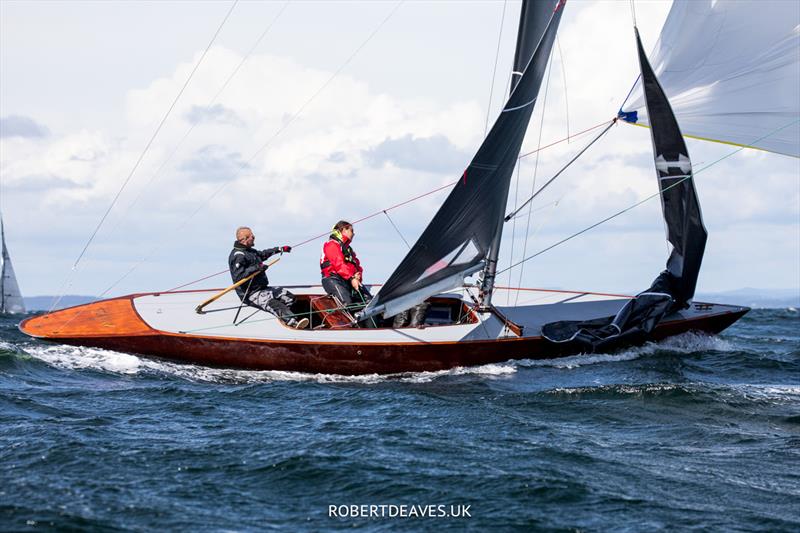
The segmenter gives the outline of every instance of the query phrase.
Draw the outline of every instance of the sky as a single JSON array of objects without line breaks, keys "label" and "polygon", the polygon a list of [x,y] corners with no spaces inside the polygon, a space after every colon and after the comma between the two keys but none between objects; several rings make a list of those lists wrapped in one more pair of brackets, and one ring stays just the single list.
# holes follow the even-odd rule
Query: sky
[{"label": "sky", "polygon": [[[0,201],[8,245],[23,294],[117,294],[165,290],[225,269],[236,226],[252,226],[258,247],[296,244],[327,231],[339,219],[355,220],[457,180],[476,151],[503,102],[514,49],[520,1],[310,2],[237,2],[201,63],[200,59],[233,4],[229,2],[21,2],[1,0],[0,15]],[[796,158],[744,149],[694,178],[709,235],[698,292],[715,292],[745,287],[790,288],[800,287],[800,163]],[[638,74],[629,2],[569,0],[561,23],[558,44],[523,147],[525,153],[613,118]],[[657,190],[649,130],[618,124],[533,203],[532,213],[506,225],[500,269],[649,196]],[[657,198],[500,276],[500,285],[634,293],[646,288],[663,268],[669,252]],[[354,246],[364,264],[367,283],[384,282],[418,236],[446,196],[445,190],[357,225]],[[589,141],[584,134],[522,160],[509,203],[525,198]],[[296,248],[269,272],[273,284],[319,283],[320,238]],[[655,45],[670,2],[635,2],[637,22],[646,50]],[[687,144],[696,169],[735,151],[729,146],[688,139]],[[120,196],[75,269],[77,258],[126,179]],[[195,286],[225,287],[230,279],[223,274]],[[151,138],[199,61],[199,66],[146,150]]]}]

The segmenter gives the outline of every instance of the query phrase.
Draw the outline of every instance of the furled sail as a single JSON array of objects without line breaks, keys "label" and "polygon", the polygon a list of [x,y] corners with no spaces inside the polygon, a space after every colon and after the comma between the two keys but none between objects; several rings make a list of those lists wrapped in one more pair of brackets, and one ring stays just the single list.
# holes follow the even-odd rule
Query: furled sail
[{"label": "furled sail", "polygon": [[686,307],[693,297],[707,239],[707,233],[704,227],[699,203],[693,181],[691,163],[686,145],[669,102],[647,58],[636,29],[636,40],[646,105],[651,122],[651,133],[656,171],[659,182],[664,217],[667,228],[667,237],[672,246],[666,270],[660,274],[649,288],[628,302],[616,315],[587,322],[563,321],[546,324],[542,332],[544,337],[554,342],[574,341],[585,344],[590,351],[608,347],[621,340],[650,332],[667,313]]},{"label": "furled sail", "polygon": [[[688,136],[745,146],[800,157],[800,10],[800,2],[781,0],[675,0],[651,57],[654,69],[680,123],[684,134]],[[621,116],[630,122],[651,126],[640,79]]]},{"label": "furled sail", "polygon": [[2,242],[2,254],[0,257],[0,313],[25,313],[25,307],[6,245],[2,217],[0,217],[0,239]]},{"label": "furled sail", "polygon": [[[391,316],[410,308],[434,294],[462,285],[464,277],[483,268],[487,256],[501,224],[506,206],[510,181],[529,122],[550,55],[563,9],[564,0],[547,4],[556,6],[549,10],[547,23],[507,102],[486,138],[459,181],[418,240],[366,309],[365,316],[383,312],[385,316]],[[535,31],[536,24],[527,24],[529,31]],[[522,18],[520,26],[526,26],[526,18]],[[523,4],[539,3],[527,1]]]}]

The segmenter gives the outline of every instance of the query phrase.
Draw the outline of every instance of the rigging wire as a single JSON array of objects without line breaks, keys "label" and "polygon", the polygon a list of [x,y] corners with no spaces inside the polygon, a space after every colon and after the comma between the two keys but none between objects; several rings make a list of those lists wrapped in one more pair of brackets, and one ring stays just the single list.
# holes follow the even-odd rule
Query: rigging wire
[{"label": "rigging wire", "polygon": [[[205,112],[209,112],[233,79],[270,31],[291,2],[291,0],[287,0],[277,14],[246,53],[238,64],[231,72],[220,88],[205,107]],[[160,175],[162,171],[178,152],[180,148],[200,122],[195,120],[171,152],[164,160],[147,183],[144,185],[135,198],[128,206],[122,214],[116,225],[111,231],[113,234],[131,210],[141,199],[144,193],[154,182]]]},{"label": "rigging wire", "polygon": [[409,249],[412,249],[410,245],[394,222],[389,215],[387,211],[388,210],[383,210],[383,212],[386,216],[392,226],[403,241]]},{"label": "rigging wire", "polygon": [[[519,189],[520,173],[521,161],[518,157],[516,164],[516,178],[515,187],[514,208],[516,209],[518,202]],[[516,221],[517,217],[514,217],[512,226],[511,245],[509,264],[513,263],[516,227]],[[509,273],[509,277],[508,284],[511,285],[511,273]],[[510,293],[507,293],[507,304],[509,303]]]},{"label": "rigging wire", "polygon": [[493,91],[496,75],[497,66],[499,58],[505,15],[507,4],[507,0],[504,0],[502,13],[501,16],[500,27],[493,70],[489,99],[485,124],[484,137],[487,135],[489,118],[491,114],[491,108],[493,96]]},{"label": "rigging wire", "polygon": [[[542,107],[542,113],[540,121],[538,142],[537,147],[537,151],[534,165],[533,178],[531,188],[531,194],[533,195],[536,188],[536,180],[538,172],[539,154],[538,148],[541,144],[547,99],[549,90],[550,77],[552,72],[553,57],[551,54],[550,58],[546,84]],[[522,254],[523,258],[527,252],[527,248],[530,231],[530,226],[532,211],[532,202],[528,202],[528,210],[526,224],[526,231]],[[521,283],[524,269],[524,263],[520,268],[518,279],[518,287]],[[509,269],[509,285],[511,285],[511,279],[512,271]],[[519,291],[517,291],[515,299],[515,306],[519,296]]]},{"label": "rigging wire", "polygon": [[[225,16],[181,88],[177,94],[138,158],[133,167],[120,187],[75,261],[68,276],[67,282],[71,278],[92,242],[113,208],[116,204],[120,196],[132,178],[151,146],[196,72],[199,68],[211,47],[216,40],[221,31],[237,4],[239,0],[234,0]],[[53,303],[50,309],[51,312],[62,298],[64,294],[60,294]]]},{"label": "rigging wire", "polygon": [[[291,125],[302,113],[349,64],[398,10],[405,0],[400,0],[385,17],[325,82],[321,84],[318,88],[272,136],[268,141],[264,144],[247,160],[242,162],[232,178],[224,182],[177,226],[176,231],[183,229],[202,209],[208,203],[241,174],[245,169],[249,168],[250,163],[265,151],[277,137]],[[155,247],[142,259],[120,278],[111,285],[105,292],[109,291],[145,262],[165,245],[161,244]]]},{"label": "rigging wire", "polygon": [[[585,233],[596,227],[617,217],[635,208],[656,197],[660,197],[664,192],[678,185],[704,171],[711,167],[743,150],[747,146],[742,146],[723,156],[683,178],[630,206],[607,217],[543,249],[513,265],[499,272],[500,274],[540,255],[576,237]],[[776,129],[749,144],[754,144],[768,137],[800,122],[800,118]]]},{"label": "rigging wire", "polygon": [[597,124],[572,135],[571,137],[566,137],[551,143],[540,148],[526,153],[519,156],[520,159],[527,157],[536,153],[541,150],[546,149],[561,143],[565,141],[569,141],[571,138],[575,138],[589,132],[594,130],[608,123],[605,120]]},{"label": "rigging wire", "polygon": [[564,88],[565,107],[566,119],[567,141],[568,145],[570,141],[569,116],[569,108],[567,86],[567,79],[566,75],[565,64],[562,52],[560,45],[560,40],[558,34],[556,36],[556,44],[559,55]]},{"label": "rigging wire", "polygon": [[506,221],[510,220],[522,209],[526,206],[534,199],[557,178],[597,141],[610,130],[610,129],[617,121],[617,117],[614,117],[603,131],[597,136],[581,150],[553,176],[537,191],[527,199],[525,203],[516,210],[506,216],[504,220]]},{"label": "rigging wire", "polygon": [[635,9],[634,0],[630,0],[630,7],[633,25],[635,27],[637,26]]},{"label": "rigging wire", "polygon": [[[451,187],[460,181],[460,177],[459,179],[389,207],[385,209],[387,211],[393,210],[440,191]],[[161,292],[171,292],[179,290],[228,272],[226,269],[185,283]],[[299,247],[329,235],[327,230],[326,232],[318,234],[292,245],[293,249]],[[550,143],[538,149],[522,155],[520,158],[525,157],[568,140],[566,137]],[[379,210],[353,221],[353,225],[373,218],[381,214],[383,210]],[[575,134],[571,138],[578,137],[606,124],[607,120]]]}]

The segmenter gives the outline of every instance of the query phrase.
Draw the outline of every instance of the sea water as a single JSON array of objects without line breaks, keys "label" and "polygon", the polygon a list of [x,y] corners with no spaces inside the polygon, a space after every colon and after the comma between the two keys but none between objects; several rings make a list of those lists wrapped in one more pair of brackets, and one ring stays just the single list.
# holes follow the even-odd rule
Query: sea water
[{"label": "sea water", "polygon": [[199,530],[251,531],[282,528],[292,531],[342,529],[421,531],[552,530],[640,531],[658,529],[800,531],[800,313],[791,308],[753,311],[719,337],[688,334],[609,355],[585,355],[550,361],[518,361],[432,373],[355,377],[227,370],[177,364],[115,352],[42,343],[17,332],[18,317],[0,317],[0,530],[74,529],[89,530]]}]

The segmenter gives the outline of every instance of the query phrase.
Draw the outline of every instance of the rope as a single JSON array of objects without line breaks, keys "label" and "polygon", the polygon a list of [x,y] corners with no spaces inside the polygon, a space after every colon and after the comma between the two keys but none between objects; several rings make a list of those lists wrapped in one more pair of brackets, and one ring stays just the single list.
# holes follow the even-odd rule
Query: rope
[{"label": "rope", "polygon": [[[361,218],[355,220],[352,224],[359,223],[375,217],[386,211],[389,211],[398,208],[422,198],[451,187],[460,181],[460,179],[427,192],[405,201],[375,212]],[[318,239],[327,236],[329,231],[307,239],[297,244],[293,245],[293,248],[301,246]]]},{"label": "rope", "polygon": [[[553,61],[553,57],[551,54],[549,65],[542,108],[536,157],[535,159],[533,177],[531,189],[531,194],[535,195],[536,180],[538,172],[539,154],[538,149],[541,145],[547,98],[549,90],[549,85]],[[523,258],[527,252],[527,247],[530,231],[530,224],[532,212],[532,202],[528,201],[528,210],[526,224],[526,231],[522,254]],[[518,285],[520,285],[524,270],[524,263],[520,269]],[[511,279],[512,271],[509,269],[509,285],[511,285]],[[518,300],[519,292],[517,292],[515,300],[515,306]],[[509,296],[510,299],[510,291]]]},{"label": "rope", "polygon": [[[239,168],[231,179],[223,183],[188,216],[177,226],[176,230],[182,230],[201,210],[206,205],[241,174],[250,164],[259,155],[285,130],[294,122],[308,105],[333,81],[377,33],[394,14],[406,0],[400,0],[389,13],[354,51],[324,83],[320,86],[310,98],[306,100],[288,121],[282,125],[268,141],[264,144],[246,161],[242,163]],[[163,247],[163,244],[153,248],[149,254],[137,263],[121,278],[116,281],[111,287],[115,286]],[[183,285],[190,285],[194,282]]]},{"label": "rope", "polygon": [[[133,167],[125,179],[81,251],[74,263],[67,279],[71,278],[85,254],[94,239],[124,190],[132,178],[149,149],[182,95],[227,21],[239,0],[234,0],[230,8],[205,49],[176,96],[143,150],[136,161]],[[64,296],[61,293],[51,306],[51,312]]]},{"label": "rope", "polygon": [[608,123],[607,121],[603,121],[591,127],[581,131],[571,136],[569,136],[551,143],[540,148],[526,153],[519,156],[520,159],[527,157],[538,152],[538,151],[546,149],[556,145],[562,142],[570,140],[573,137],[577,137],[584,134],[596,129]]},{"label": "rope", "polygon": [[560,45],[560,40],[558,34],[556,36],[556,44],[559,55],[562,75],[564,87],[565,109],[566,117],[567,141],[569,145],[570,136],[569,129],[569,107],[568,103],[567,82],[566,72],[565,67],[565,63],[563,57],[562,51]]},{"label": "rope", "polygon": [[[516,167],[517,171],[516,176],[515,187],[514,208],[516,209],[518,202],[519,185],[520,177],[521,160],[517,159]],[[513,263],[514,255],[515,242],[516,224],[516,216],[513,220],[512,228],[511,245],[510,255],[509,260],[509,264]],[[509,272],[508,284],[511,285],[511,273]],[[507,294],[507,305],[509,302]],[[523,254],[524,257],[524,251]]]},{"label": "rope", "polygon": [[488,129],[488,124],[491,112],[491,107],[493,95],[493,89],[495,81],[497,67],[500,49],[507,2],[507,0],[504,0],[499,33],[498,38],[495,60],[490,88],[490,92],[485,125],[484,137],[486,136]]},{"label": "rope", "polygon": [[[236,66],[231,72],[220,88],[206,106],[204,111],[209,112],[220,96],[225,90],[244,64],[253,53],[272,28],[288,6],[291,0],[287,0],[283,6]],[[139,201],[145,192],[160,175],[162,171],[178,152],[180,148],[200,122],[194,122],[187,131],[169,155],[163,161],[151,178],[139,192],[135,198],[128,206],[120,217],[116,225],[111,232],[113,234],[131,210]]]},{"label": "rope", "polygon": [[[502,273],[542,254],[586,232],[631,210],[656,197],[658,197],[666,191],[684,182],[685,181],[743,150],[746,146],[742,146],[728,154],[716,160],[665,188],[622,210],[606,218],[547,247],[500,272],[498,274]],[[787,124],[755,140],[752,144],[756,143],[774,134],[795,124],[800,123],[800,118]]]},{"label": "rope", "polygon": [[389,216],[386,210],[382,211],[386,216],[392,226],[403,241],[410,250],[412,248],[393,221]]},{"label": "rope", "polygon": [[521,206],[516,210],[505,217],[506,222],[512,218],[535,198],[581,156],[590,147],[601,138],[604,134],[608,132],[611,127],[615,124],[618,118],[614,117],[605,129],[579,152],[564,166],[552,177]]},{"label": "rope", "polygon": [[641,77],[641,72],[636,78],[628,93],[623,102],[620,106],[619,109],[619,113],[621,113],[624,107],[631,95],[637,84],[637,83]]},{"label": "rope", "polygon": [[[451,187],[460,181],[459,179],[417,196],[384,209],[375,212],[355,220],[353,224],[359,223],[375,217],[381,214],[385,211],[393,210],[440,191]],[[227,269],[220,271],[186,283],[162,292],[166,293],[175,291],[223,274],[228,273]],[[291,247],[296,248],[327,236],[330,231],[326,231],[295,244]],[[539,149],[520,156],[522,158],[558,144],[568,140],[568,138],[564,138],[544,146]],[[606,120],[602,122],[573,135],[573,137],[577,137],[606,124]]]}]

